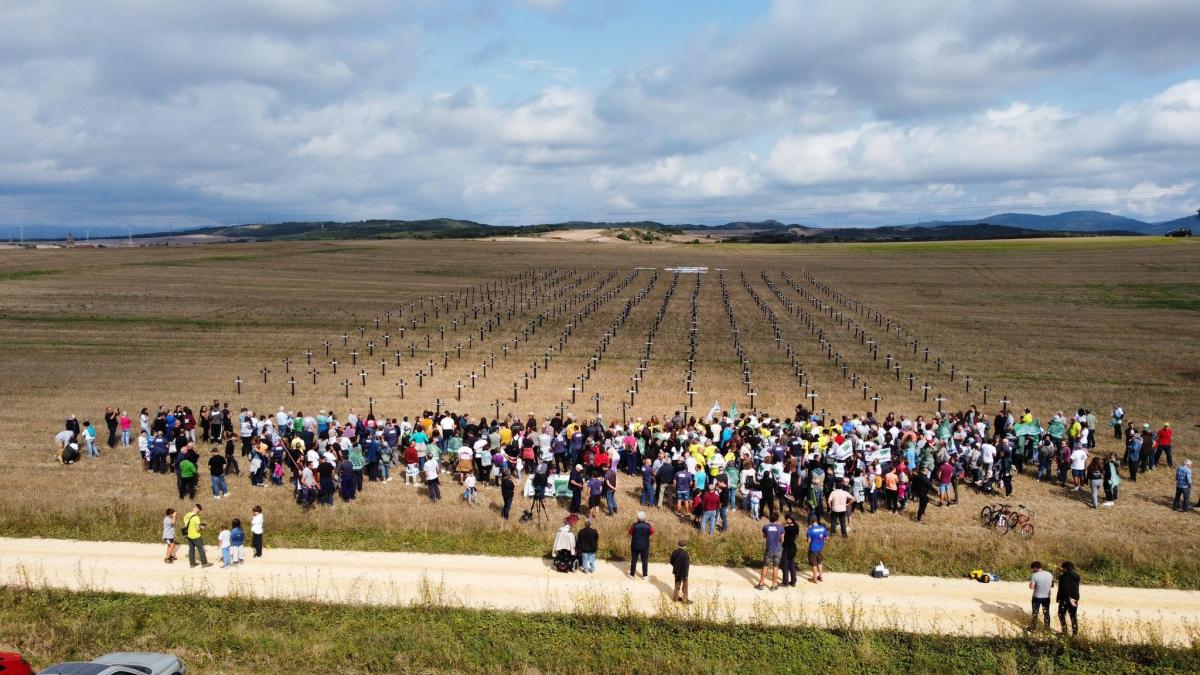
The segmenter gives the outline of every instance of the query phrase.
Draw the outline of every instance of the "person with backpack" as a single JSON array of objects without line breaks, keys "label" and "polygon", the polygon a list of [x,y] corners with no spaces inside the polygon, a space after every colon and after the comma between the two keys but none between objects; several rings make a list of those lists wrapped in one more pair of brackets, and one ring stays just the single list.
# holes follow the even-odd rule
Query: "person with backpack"
[{"label": "person with backpack", "polygon": [[642,561],[642,579],[648,578],[648,561],[651,538],[654,533],[654,528],[646,520],[646,513],[640,510],[637,514],[637,519],[629,528],[631,559],[629,577],[634,579],[638,560]]},{"label": "person with backpack", "polygon": [[[207,568],[213,565],[207,561],[202,534],[202,530],[206,527],[201,518],[202,506],[197,502],[183,520],[184,533],[188,544],[188,556],[190,567],[194,568],[199,566]],[[199,562],[195,561],[198,555]]]}]

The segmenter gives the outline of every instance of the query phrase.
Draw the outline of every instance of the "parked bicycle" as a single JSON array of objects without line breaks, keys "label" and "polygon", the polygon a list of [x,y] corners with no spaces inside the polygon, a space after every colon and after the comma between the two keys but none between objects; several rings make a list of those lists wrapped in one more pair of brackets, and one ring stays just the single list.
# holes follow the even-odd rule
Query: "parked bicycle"
[{"label": "parked bicycle", "polygon": [[1026,538],[1032,537],[1034,530],[1034,513],[1023,505],[1018,505],[1014,509],[1011,504],[1001,503],[984,506],[980,515],[982,526],[997,530],[1000,534],[1005,534],[1011,530]]}]

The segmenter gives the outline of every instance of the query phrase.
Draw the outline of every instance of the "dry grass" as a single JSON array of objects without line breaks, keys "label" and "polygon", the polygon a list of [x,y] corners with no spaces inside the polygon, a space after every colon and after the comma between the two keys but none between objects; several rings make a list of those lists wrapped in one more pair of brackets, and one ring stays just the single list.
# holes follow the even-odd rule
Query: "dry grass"
[{"label": "dry grass", "polygon": [[[1053,410],[1089,407],[1103,422],[1115,399],[1135,418],[1176,427],[1176,456],[1188,456],[1197,441],[1200,247],[1184,240],[1022,241],[1019,245],[615,246],[542,242],[311,243],[8,253],[0,262],[0,531],[155,540],[161,509],[174,504],[173,480],[136,472],[130,451],[113,451],[99,461],[61,468],[50,461],[50,438],[69,412],[101,424],[106,403],[131,409],[178,402],[197,406],[215,396],[262,411],[366,408],[365,398],[377,400],[377,411],[402,415],[433,407],[434,400],[490,417],[499,399],[502,412],[548,414],[560,401],[579,415],[594,410],[594,391],[609,419],[620,415],[645,339],[673,276],[665,271],[619,329],[577,404],[571,405],[569,387],[625,305],[649,283],[651,271],[642,271],[595,309],[587,303],[616,288],[637,266],[706,265],[723,269],[752,367],[758,407],[786,416],[802,397],[783,346],[776,346],[766,315],[752,303],[739,273],[781,320],[782,336],[795,350],[820,395],[817,406],[837,411],[864,410],[861,392],[842,379],[810,330],[789,311],[763,280],[763,273],[831,338],[853,373],[861,373],[883,397],[880,410],[912,415],[933,411],[906,383],[883,371],[883,354],[904,352],[904,371],[929,381],[957,408],[979,402],[984,383],[991,388],[990,413],[1002,394],[1044,416]],[[1074,558],[1094,580],[1200,588],[1195,518],[1168,510],[1173,484],[1164,470],[1124,486],[1117,509],[1097,511],[1053,487],[1018,478],[1016,498],[1038,512],[1038,536],[1031,543],[989,534],[973,522],[979,507],[989,499],[966,495],[962,507],[932,510],[932,524],[921,526],[887,513],[854,519],[852,540],[834,547],[834,568],[860,569],[878,557],[898,571],[958,574],[975,566],[997,567],[1013,575],[1031,558]],[[255,490],[234,478],[233,499],[209,505],[214,518],[245,514],[254,503],[263,503],[274,544],[498,553],[542,553],[551,531],[497,525],[495,491],[484,491],[485,507],[473,510],[451,502],[432,508],[410,488],[371,486],[356,505],[302,514],[276,489]],[[393,348],[378,351],[363,367],[371,374],[344,399],[340,382],[359,369],[342,366],[335,378],[323,358],[317,387],[304,374],[302,351],[334,342],[333,353],[348,366],[350,349],[366,352],[373,318],[412,301],[492,282],[535,267],[559,279],[555,286],[521,304],[496,332],[454,357],[458,341],[442,311],[401,340],[393,318]],[[630,416],[669,412],[687,403],[683,382],[693,275],[680,275]],[[716,401],[748,407],[715,272],[702,277],[695,410],[706,411]],[[806,281],[804,269],[841,292],[898,319],[941,357],[975,379],[971,393],[920,362],[896,334],[855,316],[882,345],[878,363],[852,333],[783,282],[783,272],[825,303],[833,300]],[[697,562],[741,564],[757,557],[757,526],[739,515],[730,534],[698,544]],[[554,312],[555,303],[578,298],[505,358],[499,350],[539,313]],[[624,556],[626,516],[602,524],[602,556]],[[549,370],[542,369],[512,404],[512,386],[551,345],[557,349]],[[456,404],[454,384],[497,354],[486,376]],[[668,515],[655,516],[665,543],[693,531]],[[415,372],[450,350],[449,368],[439,367],[423,388],[415,387]],[[290,356],[300,371],[296,397],[287,396],[282,357]],[[558,338],[576,310],[590,315],[573,328],[564,351],[557,353]],[[416,356],[394,368],[394,347],[418,340]],[[233,377],[243,377],[243,395],[233,396]],[[387,352],[386,379],[379,376],[380,351]],[[622,511],[633,512],[635,498],[623,495]],[[257,371],[265,365],[273,370],[264,386]],[[403,404],[395,382],[408,382]],[[514,291],[532,291],[534,284],[514,284]]]}]

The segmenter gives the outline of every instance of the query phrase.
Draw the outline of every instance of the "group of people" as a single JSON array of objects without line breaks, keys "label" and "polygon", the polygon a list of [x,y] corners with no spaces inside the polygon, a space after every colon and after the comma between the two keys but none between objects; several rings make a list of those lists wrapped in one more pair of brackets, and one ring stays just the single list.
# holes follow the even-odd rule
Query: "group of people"
[{"label": "group of people", "polygon": [[[491,420],[448,411],[425,411],[411,418],[378,417],[351,409],[344,418],[323,410],[314,415],[280,409],[271,416],[213,401],[194,416],[189,406],[143,408],[138,419],[137,448],[146,471],[175,474],[178,498],[194,500],[203,467],[206,463],[214,499],[229,495],[228,475],[241,474],[244,461],[252,487],[292,485],[300,505],[333,504],[336,496],[349,503],[370,483],[391,483],[394,469],[408,485],[423,484],[431,501],[441,501],[442,480],[451,475],[462,487],[462,500],[474,505],[481,485],[500,487],[503,519],[509,518],[519,484],[526,497],[568,499],[568,512],[593,517],[618,513],[618,495],[625,480],[640,483],[639,500],[643,507],[669,507],[707,536],[728,529],[729,512],[741,510],[755,520],[796,510],[846,532],[854,512],[904,512],[916,501],[915,521],[924,522],[929,502],[945,508],[957,504],[961,486],[1011,496],[1014,476],[1033,464],[1037,480],[1054,481],[1075,492],[1090,488],[1093,508],[1116,502],[1124,468],[1130,480],[1166,461],[1173,468],[1172,435],[1169,422],[1155,432],[1144,422],[1139,431],[1117,405],[1111,418],[1114,434],[1126,440],[1124,457],[1092,455],[1097,435],[1095,415],[1083,408],[1071,416],[1056,412],[1044,427],[1028,409],[1018,414],[1003,408],[991,420],[976,409],[924,417],[816,414],[800,405],[787,419],[764,413],[723,413],[717,408],[703,419],[679,414],[620,423],[562,415]],[[134,421],[111,406],[105,414],[110,444],[129,442]],[[61,457],[81,437],[88,443],[90,425],[71,416],[57,437]],[[1191,465],[1185,461],[1177,470],[1176,509],[1190,509]],[[199,444],[211,446],[202,464]]]},{"label": "group of people", "polygon": [[[192,568],[213,566],[207,559],[203,535],[208,526],[202,517],[203,507],[197,502],[189,512],[182,517],[183,538],[187,544],[189,564]],[[222,559],[222,569],[241,565],[244,561],[245,532],[240,518],[232,518],[218,533],[217,540]],[[164,562],[170,564],[177,560],[175,553],[178,547],[176,522],[178,515],[174,508],[167,508],[162,523],[162,540],[166,548]],[[261,506],[256,505],[252,508],[250,521],[251,539],[255,559],[263,556],[264,517]]]}]

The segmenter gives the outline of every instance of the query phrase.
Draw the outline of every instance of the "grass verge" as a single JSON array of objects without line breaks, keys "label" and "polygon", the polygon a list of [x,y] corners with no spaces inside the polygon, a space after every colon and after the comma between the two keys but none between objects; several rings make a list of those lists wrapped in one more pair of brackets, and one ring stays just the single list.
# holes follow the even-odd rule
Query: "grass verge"
[{"label": "grass verge", "polygon": [[0,648],[21,650],[38,667],[60,660],[87,660],[105,652],[123,650],[167,651],[181,656],[194,672],[358,673],[408,671],[503,672],[899,672],[1195,672],[1200,666],[1200,650],[1154,646],[1129,646],[1106,642],[1064,641],[1050,636],[1007,638],[948,638],[904,633],[720,624],[635,617],[509,613],[424,606],[393,609],[230,598],[138,596],[128,594],[17,589],[0,588]]}]

